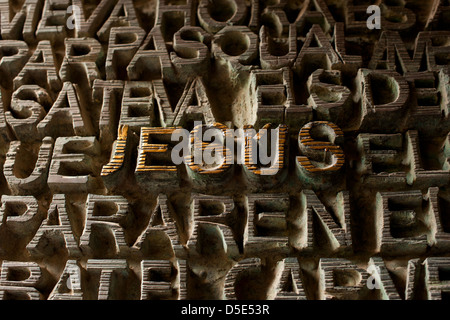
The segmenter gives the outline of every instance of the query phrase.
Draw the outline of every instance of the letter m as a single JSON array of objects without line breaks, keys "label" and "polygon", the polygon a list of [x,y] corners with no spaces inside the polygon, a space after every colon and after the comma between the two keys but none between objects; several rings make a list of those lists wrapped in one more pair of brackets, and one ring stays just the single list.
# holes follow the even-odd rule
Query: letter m
[{"label": "letter m", "polygon": [[26,0],[19,11],[14,12],[12,3],[16,1],[6,0],[0,0],[1,28],[1,35],[3,40],[12,39],[20,39],[22,34],[24,40],[28,42],[33,40],[35,31],[39,20],[43,5],[43,0]]}]

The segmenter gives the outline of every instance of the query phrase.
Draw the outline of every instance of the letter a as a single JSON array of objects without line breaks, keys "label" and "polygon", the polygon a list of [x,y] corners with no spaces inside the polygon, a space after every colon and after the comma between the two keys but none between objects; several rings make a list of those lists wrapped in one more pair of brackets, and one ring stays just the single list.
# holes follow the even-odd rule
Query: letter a
[{"label": "letter a", "polygon": [[380,7],[376,5],[372,5],[367,8],[366,13],[368,14],[372,13],[372,14],[367,20],[367,28],[371,30],[376,29],[381,29],[381,14]]}]

